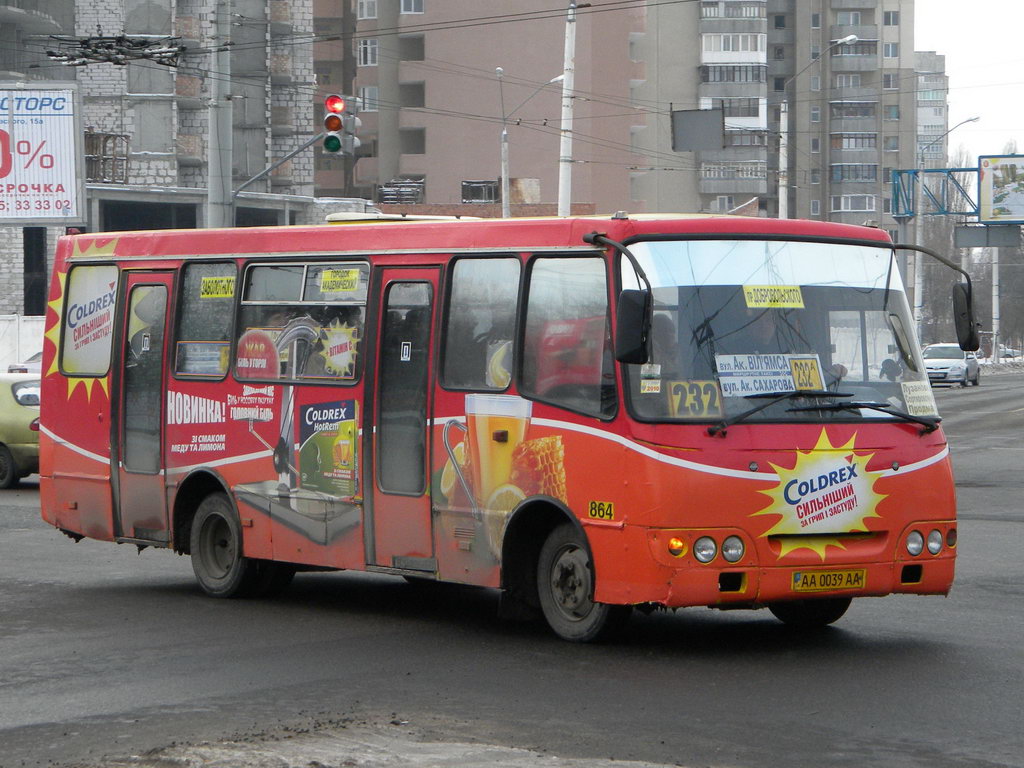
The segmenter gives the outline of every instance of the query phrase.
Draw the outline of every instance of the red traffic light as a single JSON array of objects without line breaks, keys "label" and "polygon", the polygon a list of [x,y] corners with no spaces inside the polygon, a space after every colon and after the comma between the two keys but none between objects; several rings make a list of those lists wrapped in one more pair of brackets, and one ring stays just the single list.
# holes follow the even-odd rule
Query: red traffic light
[{"label": "red traffic light", "polygon": [[337,94],[333,94],[326,97],[324,102],[325,108],[328,112],[339,114],[345,112],[347,106],[345,98]]}]

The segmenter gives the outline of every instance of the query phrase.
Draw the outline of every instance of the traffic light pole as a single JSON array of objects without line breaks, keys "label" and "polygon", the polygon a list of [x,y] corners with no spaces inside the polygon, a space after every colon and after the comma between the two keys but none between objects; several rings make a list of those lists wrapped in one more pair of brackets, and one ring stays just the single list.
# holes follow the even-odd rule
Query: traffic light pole
[{"label": "traffic light pole", "polygon": [[303,144],[277,161],[243,183],[232,193],[232,203],[239,193],[252,184],[264,177],[283,164],[313,144],[321,140],[327,135],[325,131],[314,136]]}]

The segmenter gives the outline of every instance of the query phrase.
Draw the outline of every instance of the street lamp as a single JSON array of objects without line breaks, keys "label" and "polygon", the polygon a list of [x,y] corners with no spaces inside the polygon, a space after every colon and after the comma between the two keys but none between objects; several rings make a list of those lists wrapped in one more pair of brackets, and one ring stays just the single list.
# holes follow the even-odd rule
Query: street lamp
[{"label": "street lamp", "polygon": [[800,75],[816,63],[820,62],[832,49],[838,46],[856,43],[859,39],[857,35],[852,34],[833,42],[813,60],[785,81],[782,88],[783,93],[780,108],[780,135],[778,159],[779,165],[777,177],[778,181],[778,218],[783,219],[789,218],[788,205],[788,104],[786,93],[789,85]]},{"label": "street lamp", "polygon": [[501,174],[501,188],[502,218],[510,218],[509,161],[509,151],[507,125],[507,120],[542,90],[549,85],[560,82],[564,79],[564,74],[555,77],[537,87],[532,93],[510,112],[505,112],[503,92],[503,79],[504,71],[502,67],[497,67],[495,71],[499,85],[499,95],[502,114],[502,127],[500,148]]},{"label": "street lamp", "polygon": [[[917,160],[916,185],[917,191],[914,209],[914,225],[915,229],[914,244],[923,245],[924,169],[924,156],[927,150],[942,140],[957,128],[965,124],[979,121],[980,117],[976,116],[961,121],[919,149],[917,153]],[[921,253],[914,252],[914,316],[915,332],[920,340],[920,329],[923,317],[923,262]]]}]

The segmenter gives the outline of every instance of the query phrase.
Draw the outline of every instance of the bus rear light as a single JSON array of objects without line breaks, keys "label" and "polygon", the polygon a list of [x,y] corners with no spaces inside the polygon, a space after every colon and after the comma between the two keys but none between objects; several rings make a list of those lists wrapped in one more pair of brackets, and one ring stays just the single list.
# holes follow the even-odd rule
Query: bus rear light
[{"label": "bus rear light", "polygon": [[725,560],[730,563],[735,563],[742,559],[745,553],[745,546],[742,539],[738,536],[733,535],[725,539],[722,545],[722,555]]},{"label": "bus rear light", "polygon": [[906,541],[906,548],[908,553],[912,556],[916,556],[920,555],[924,547],[924,538],[920,532],[915,530],[908,534]]},{"label": "bus rear light", "polygon": [[947,531],[946,538],[946,543],[947,547],[952,548],[956,546],[957,542],[957,531],[955,528],[951,528]]},{"label": "bus rear light", "polygon": [[935,555],[939,554],[942,549],[943,543],[943,537],[941,531],[934,529],[928,534],[927,541],[927,548],[930,554]]},{"label": "bus rear light", "polygon": [[38,432],[40,428],[40,420],[38,416],[30,423],[29,430]]},{"label": "bus rear light", "polygon": [[674,557],[680,557],[686,554],[687,550],[686,543],[682,540],[675,537],[669,538],[668,547],[668,552]]},{"label": "bus rear light", "polygon": [[711,538],[706,536],[700,538],[694,543],[693,552],[695,558],[702,563],[709,563],[717,556],[717,543]]}]

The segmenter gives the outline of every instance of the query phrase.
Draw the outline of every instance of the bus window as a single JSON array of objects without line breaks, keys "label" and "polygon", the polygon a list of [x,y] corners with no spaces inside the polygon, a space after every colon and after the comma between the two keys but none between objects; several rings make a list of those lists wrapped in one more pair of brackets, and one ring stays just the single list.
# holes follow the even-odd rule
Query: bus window
[{"label": "bus window", "polygon": [[233,306],[237,270],[233,263],[187,264],[183,271],[180,317],[175,350],[175,373],[180,376],[221,378],[226,374],[228,368]]},{"label": "bus window", "polygon": [[522,390],[526,395],[593,416],[609,417],[615,413],[616,401],[608,312],[607,283],[603,260],[596,258],[555,258],[543,257],[532,262],[527,288]]},{"label": "bus window", "polygon": [[443,378],[446,387],[454,389],[503,390],[509,386],[513,369],[513,337],[521,264],[517,258],[468,258],[457,261],[454,267],[448,313],[444,351]]},{"label": "bus window", "polygon": [[106,376],[110,366],[115,299],[118,270],[115,265],[104,266],[83,266],[72,269],[68,278],[65,325],[62,340],[61,371],[76,376]]},{"label": "bus window", "polygon": [[239,322],[235,370],[238,378],[278,381],[324,381],[351,382],[357,378],[360,344],[364,334],[365,310],[369,271],[365,263],[251,266],[246,275]]}]

